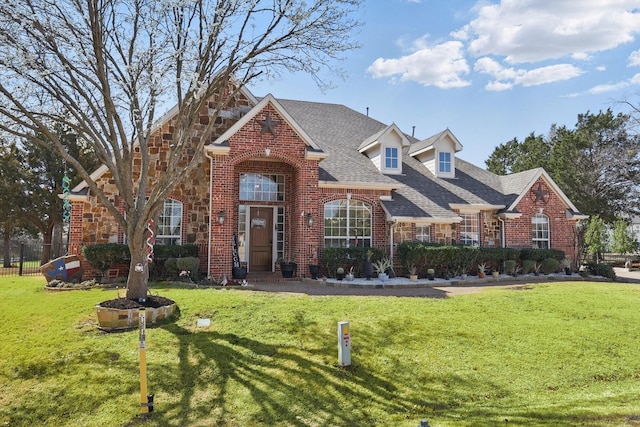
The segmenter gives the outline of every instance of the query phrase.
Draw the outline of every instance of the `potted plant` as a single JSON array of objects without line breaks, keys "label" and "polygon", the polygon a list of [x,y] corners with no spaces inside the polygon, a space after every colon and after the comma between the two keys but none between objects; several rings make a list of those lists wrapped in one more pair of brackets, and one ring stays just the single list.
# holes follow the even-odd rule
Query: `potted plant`
[{"label": "potted plant", "polygon": [[345,279],[348,281],[353,281],[354,279],[354,275],[353,270],[354,272],[354,266],[350,267],[349,271],[350,272],[345,275]]},{"label": "potted plant", "polygon": [[435,278],[435,270],[431,268],[430,267],[427,271],[427,279],[430,280],[434,280]]},{"label": "potted plant", "polygon": [[338,267],[336,271],[336,279],[340,281],[344,279],[345,276],[344,269],[343,267]]},{"label": "potted plant", "polygon": [[563,267],[566,275],[572,275],[571,262],[568,258],[565,258],[562,262]]},{"label": "potted plant", "polygon": [[496,267],[496,269],[492,271],[492,277],[496,279],[498,279],[500,274],[499,270]]},{"label": "potted plant", "polygon": [[315,247],[312,252],[312,255],[309,264],[309,271],[312,279],[318,279],[319,270],[318,257],[317,251]]},{"label": "potted plant", "polygon": [[387,273],[386,274],[387,270],[392,268],[391,262],[387,256],[373,263],[373,267],[375,271],[378,275],[378,277],[381,281],[385,282],[389,277]]},{"label": "potted plant", "polygon": [[370,280],[373,276],[373,266],[371,258],[372,258],[373,252],[372,250],[367,250],[365,254],[365,257],[363,261],[363,272],[365,276],[366,280]]},{"label": "potted plant", "polygon": [[414,282],[418,280],[417,269],[417,267],[413,264],[411,265],[410,265],[408,269],[409,275],[409,279]]},{"label": "potted plant", "polygon": [[486,277],[486,273],[487,267],[485,263],[480,263],[482,264],[478,264],[478,278],[484,278]]},{"label": "potted plant", "polygon": [[283,278],[293,278],[297,269],[297,265],[295,262],[291,261],[285,261],[282,259],[280,259],[279,262],[281,273]]}]

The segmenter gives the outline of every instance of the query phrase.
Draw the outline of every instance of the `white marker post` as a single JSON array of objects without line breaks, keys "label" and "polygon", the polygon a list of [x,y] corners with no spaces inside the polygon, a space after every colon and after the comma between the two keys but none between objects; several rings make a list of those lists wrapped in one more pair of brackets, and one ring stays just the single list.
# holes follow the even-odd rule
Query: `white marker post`
[{"label": "white marker post", "polygon": [[342,366],[349,366],[351,363],[351,345],[350,326],[348,321],[342,321],[338,323],[338,363]]}]

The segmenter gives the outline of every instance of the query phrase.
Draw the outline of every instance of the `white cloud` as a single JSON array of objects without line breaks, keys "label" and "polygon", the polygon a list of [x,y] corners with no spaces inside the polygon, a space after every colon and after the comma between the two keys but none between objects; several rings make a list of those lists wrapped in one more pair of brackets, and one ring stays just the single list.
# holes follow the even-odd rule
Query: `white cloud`
[{"label": "white cloud", "polygon": [[490,75],[494,80],[485,85],[485,89],[491,91],[499,91],[509,89],[516,85],[529,86],[533,86],[566,80],[580,75],[582,71],[576,67],[570,64],[560,64],[536,68],[530,70],[505,67],[495,60],[487,57],[484,57],[475,62],[474,71]]},{"label": "white cloud", "polygon": [[507,62],[514,63],[535,62],[571,56],[575,58],[587,58],[589,53],[612,49],[624,43],[632,41],[640,30],[640,14],[636,11],[640,5],[638,0],[583,0],[579,2],[568,0],[503,0],[498,4],[484,5],[478,9],[478,17],[465,26],[464,30],[470,37],[469,52],[475,56],[493,55],[505,58]]},{"label": "white cloud", "polygon": [[367,70],[374,78],[401,76],[400,81],[414,81],[426,86],[434,86],[445,89],[467,86],[471,83],[461,77],[469,72],[469,67],[463,55],[463,44],[458,41],[450,41],[432,46],[427,46],[425,38],[416,41],[416,50],[411,54],[395,59],[377,58]]},{"label": "white cloud", "polygon": [[573,93],[566,96],[567,97],[575,97],[586,94],[593,95],[599,95],[604,93],[611,92],[625,88],[634,85],[640,85],[640,73],[639,73],[626,80],[621,81],[616,83],[603,84],[594,86],[589,89],[583,93]]},{"label": "white cloud", "polygon": [[[566,80],[580,76],[583,72],[578,64],[592,60],[598,52],[611,50],[623,44],[632,42],[640,33],[640,0],[521,0],[479,0],[471,10],[477,18],[448,35],[452,40],[430,45],[425,36],[403,45],[408,47],[406,55],[395,58],[377,58],[367,70],[374,78],[391,77],[392,81],[414,81],[426,86],[434,86],[445,89],[462,87],[470,85],[469,55],[477,58],[472,71],[490,75],[493,79],[485,86],[486,90],[496,91],[509,89],[515,86],[533,86]],[[640,66],[640,49],[629,55],[628,66]],[[606,71],[605,66],[595,66],[596,71]],[[527,63],[539,66],[515,66]]]},{"label": "white cloud", "polygon": [[628,66],[640,66],[640,50],[636,50],[629,55],[628,60]]},{"label": "white cloud", "polygon": [[610,92],[624,88],[630,85],[628,81],[623,81],[618,83],[608,84],[604,84],[595,86],[589,89],[586,93],[593,94],[598,94]]}]

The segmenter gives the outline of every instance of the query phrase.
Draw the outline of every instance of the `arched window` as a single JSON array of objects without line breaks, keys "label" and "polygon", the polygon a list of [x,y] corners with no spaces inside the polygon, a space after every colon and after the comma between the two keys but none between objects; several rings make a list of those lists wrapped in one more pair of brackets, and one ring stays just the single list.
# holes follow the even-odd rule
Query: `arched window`
[{"label": "arched window", "polygon": [[539,213],[532,216],[532,239],[533,247],[543,249],[550,249],[549,224],[549,218],[545,215]]},{"label": "arched window", "polygon": [[171,199],[166,199],[164,203],[162,210],[160,214],[156,230],[155,243],[162,245],[181,245],[182,218],[183,206],[181,202]]},{"label": "arched window", "polygon": [[355,200],[346,199],[342,200],[335,200],[324,205],[324,241],[325,247],[371,247],[372,243],[372,212],[370,204]]}]

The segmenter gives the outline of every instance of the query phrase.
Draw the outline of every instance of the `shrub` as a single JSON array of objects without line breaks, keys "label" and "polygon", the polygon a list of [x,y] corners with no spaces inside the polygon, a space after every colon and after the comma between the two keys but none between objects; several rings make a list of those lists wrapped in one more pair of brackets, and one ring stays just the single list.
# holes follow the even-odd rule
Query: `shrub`
[{"label": "shrub", "polygon": [[504,261],[505,273],[508,274],[512,274],[515,272],[516,266],[516,260],[510,259],[511,260],[506,260]]},{"label": "shrub", "polygon": [[108,244],[99,244],[88,246],[84,246],[82,249],[82,255],[91,267],[102,272],[109,270],[113,266],[120,263],[128,263],[130,259],[130,253],[127,245],[121,244],[110,243]]},{"label": "shrub", "polygon": [[564,251],[552,249],[525,248],[520,250],[520,259],[525,260],[533,260],[538,262],[542,262],[545,258],[552,258],[561,261],[566,257]]},{"label": "shrub", "polygon": [[178,258],[176,261],[177,270],[181,271],[185,270],[186,271],[197,272],[199,268],[200,260],[195,257],[186,257],[182,258]]},{"label": "shrub", "polygon": [[197,245],[189,244],[184,245],[154,245],[154,260],[164,261],[169,258],[198,257],[198,249]]},{"label": "shrub", "polygon": [[177,264],[177,258],[171,257],[165,260],[163,265],[165,274],[174,277],[178,275],[179,271]]},{"label": "shrub", "polygon": [[522,260],[522,262],[523,274],[527,274],[531,273],[535,271],[536,261],[531,259],[524,259],[526,260]]},{"label": "shrub", "polygon": [[600,276],[613,280],[615,280],[616,276],[613,267],[607,264],[604,264],[600,263],[595,265],[594,273],[596,276]]},{"label": "shrub", "polygon": [[371,261],[373,262],[382,258],[385,256],[385,252],[381,249],[368,247],[355,247],[351,248],[324,248],[321,261],[327,274],[332,278],[338,267],[341,267],[346,270],[351,270],[353,267],[354,274],[358,275],[362,263],[366,258],[367,251],[371,251],[372,253]]},{"label": "shrub", "polygon": [[559,270],[560,262],[559,260],[552,258],[545,258],[541,263],[541,269],[544,275],[545,274],[550,274],[558,271]]},{"label": "shrub", "polygon": [[197,279],[200,260],[195,257],[184,257],[176,259],[176,266],[178,271],[180,272],[184,271],[189,272],[190,277],[193,279]]}]

